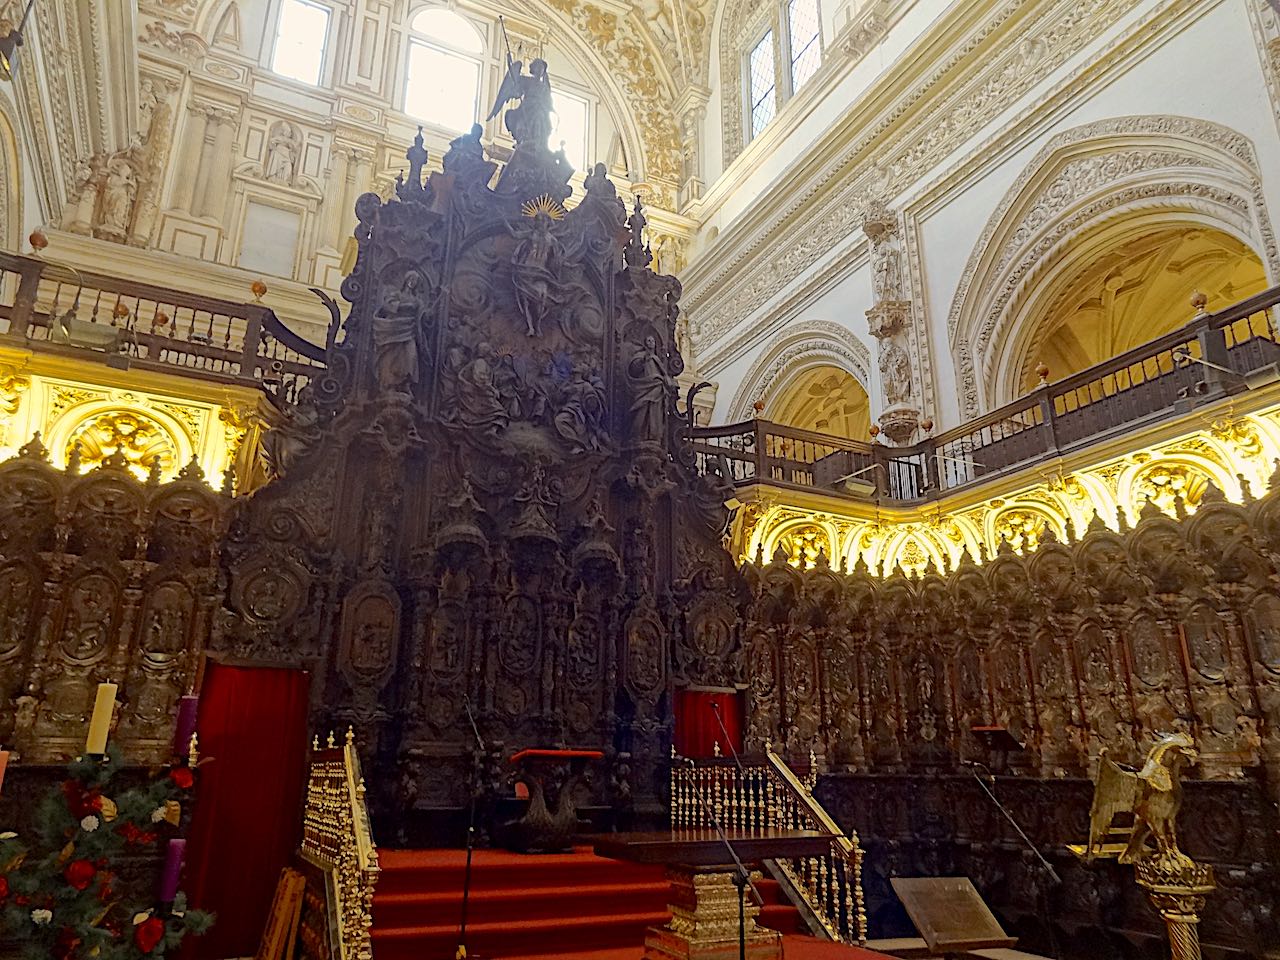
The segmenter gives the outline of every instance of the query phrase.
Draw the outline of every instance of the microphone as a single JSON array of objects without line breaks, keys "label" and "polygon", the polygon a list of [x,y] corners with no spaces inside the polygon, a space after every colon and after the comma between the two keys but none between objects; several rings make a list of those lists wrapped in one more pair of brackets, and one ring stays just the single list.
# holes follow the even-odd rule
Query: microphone
[{"label": "microphone", "polygon": [[733,740],[729,735],[721,715],[719,703],[714,698],[711,702],[711,707],[715,715],[717,722],[734,759],[740,773],[743,773],[743,766],[737,751],[733,744]]}]

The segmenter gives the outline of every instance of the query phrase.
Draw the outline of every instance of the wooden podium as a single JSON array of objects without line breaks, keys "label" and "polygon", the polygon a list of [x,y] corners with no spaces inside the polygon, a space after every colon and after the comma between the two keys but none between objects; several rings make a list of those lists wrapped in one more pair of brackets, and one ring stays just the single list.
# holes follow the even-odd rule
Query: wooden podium
[{"label": "wooden podium", "polygon": [[[670,889],[671,922],[665,927],[651,927],[646,935],[644,960],[735,960],[739,956],[738,891],[734,881],[735,867],[718,834],[710,828],[606,835],[594,839],[596,855],[634,862],[666,865]],[[725,835],[744,864],[749,867],[767,859],[821,856],[830,852],[832,837],[815,831],[795,830],[727,831]],[[781,960],[781,935],[756,924],[759,909],[749,896],[746,911],[746,955],[753,960]]]}]

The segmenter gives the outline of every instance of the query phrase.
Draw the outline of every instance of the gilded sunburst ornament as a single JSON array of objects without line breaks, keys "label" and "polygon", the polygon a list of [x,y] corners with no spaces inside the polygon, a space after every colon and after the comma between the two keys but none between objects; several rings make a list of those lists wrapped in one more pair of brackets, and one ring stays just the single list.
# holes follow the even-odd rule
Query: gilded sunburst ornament
[{"label": "gilded sunburst ornament", "polygon": [[555,199],[547,193],[537,198],[526,202],[521,209],[523,215],[531,219],[543,214],[556,221],[564,219],[566,212],[565,208]]}]

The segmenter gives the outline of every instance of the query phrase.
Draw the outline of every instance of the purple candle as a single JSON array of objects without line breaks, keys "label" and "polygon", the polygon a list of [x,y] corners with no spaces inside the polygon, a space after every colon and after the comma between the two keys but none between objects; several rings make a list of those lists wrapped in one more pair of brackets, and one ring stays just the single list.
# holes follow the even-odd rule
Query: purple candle
[{"label": "purple candle", "polygon": [[164,865],[161,876],[159,891],[159,900],[163,903],[171,903],[177,894],[181,870],[185,853],[186,840],[182,838],[173,838],[168,841]]},{"label": "purple candle", "polygon": [[177,718],[173,748],[173,755],[181,757],[185,757],[188,751],[191,737],[195,732],[197,719],[199,697],[192,695],[187,695],[180,698],[178,704]]}]

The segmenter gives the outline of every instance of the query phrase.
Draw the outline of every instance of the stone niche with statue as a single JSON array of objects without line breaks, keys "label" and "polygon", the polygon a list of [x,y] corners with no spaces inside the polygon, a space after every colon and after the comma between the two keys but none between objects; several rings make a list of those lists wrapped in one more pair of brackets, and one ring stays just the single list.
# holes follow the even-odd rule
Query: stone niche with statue
[{"label": "stone niche with statue", "polygon": [[[681,678],[738,683],[732,607],[724,599],[706,601],[703,587],[724,598],[735,570],[721,544],[731,487],[717,472],[697,471],[686,441],[691,396],[677,397],[676,381],[684,366],[675,340],[680,284],[651,270],[641,208],[627,211],[600,166],[586,179],[585,195],[568,210],[570,168],[563,154],[547,149],[549,86],[544,66],[520,77],[507,121],[518,144],[502,172],[485,155],[478,126],[453,142],[439,171],[424,181],[421,136],[407,154],[408,170],[389,202],[367,193],[357,203],[359,258],[342,291],[352,306],[326,368],[265,442],[276,479],[239,504],[224,548],[229,600],[210,647],[240,660],[302,664],[311,669],[315,726],[354,727],[367,751],[374,810],[459,807],[466,802],[476,769],[498,770],[503,751],[562,745],[603,750],[605,757],[577,787],[579,803],[657,813],[667,772],[671,692]],[[472,709],[490,754],[475,752],[467,709]]]}]

